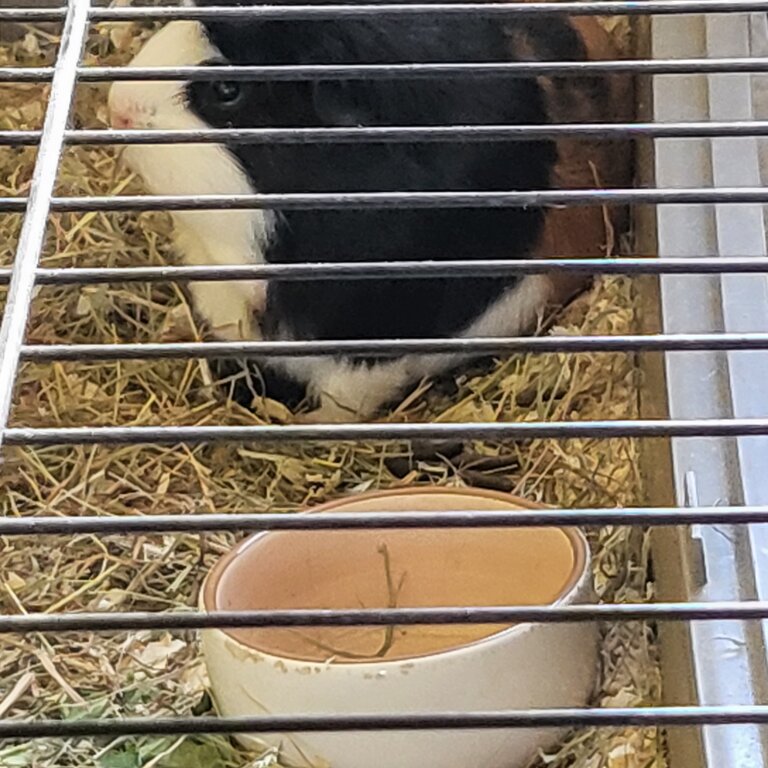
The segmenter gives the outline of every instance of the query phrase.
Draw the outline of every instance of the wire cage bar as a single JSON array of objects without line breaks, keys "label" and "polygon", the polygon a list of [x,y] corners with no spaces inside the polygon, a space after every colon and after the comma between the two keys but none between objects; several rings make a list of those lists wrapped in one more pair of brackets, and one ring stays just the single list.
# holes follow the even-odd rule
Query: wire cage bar
[{"label": "wire cage bar", "polygon": [[[412,279],[435,277],[458,278],[472,275],[490,277],[516,275],[542,274],[552,271],[563,273],[626,275],[646,275],[669,274],[693,275],[735,273],[740,274],[767,274],[768,266],[754,257],[702,257],[669,258],[541,259],[512,261],[378,262],[195,266],[93,267],[38,268],[35,281],[39,285],[57,285],[196,280],[225,281],[258,279],[281,280],[313,280],[358,279],[407,276]],[[12,271],[7,268],[0,268],[0,285],[8,282]]]},{"label": "wire cage bar", "polygon": [[[721,14],[759,12],[765,8],[760,0],[650,0],[641,4],[617,0],[554,3],[546,2],[475,3],[458,0],[454,2],[380,2],[374,3],[354,2],[336,3],[323,0],[309,4],[304,2],[267,3],[250,10],[227,5],[204,8],[143,6],[139,8],[123,7],[93,7],[88,14],[91,21],[120,21],[149,19],[166,20],[243,19],[258,13],[261,18],[278,18],[295,20],[311,18],[337,18],[373,15],[379,18],[383,15],[398,16],[438,13],[448,14],[525,15],[607,16],[620,15],[637,16],[660,15],[677,15],[697,13]],[[9,8],[0,8],[0,19],[29,22],[60,21],[65,17],[65,8]]]},{"label": "wire cage bar", "polygon": [[[225,142],[234,144],[283,143],[332,143],[434,141],[501,141],[575,137],[608,139],[653,138],[709,138],[733,136],[768,136],[768,120],[725,121],[663,123],[615,123],[601,124],[507,125],[491,126],[481,125],[412,127],[408,126],[337,128],[264,128],[242,129],[235,128],[168,130],[75,129],[66,131],[64,138],[68,145],[95,145],[209,143]],[[41,132],[36,130],[0,130],[0,144],[16,146],[36,145],[40,140]]]}]

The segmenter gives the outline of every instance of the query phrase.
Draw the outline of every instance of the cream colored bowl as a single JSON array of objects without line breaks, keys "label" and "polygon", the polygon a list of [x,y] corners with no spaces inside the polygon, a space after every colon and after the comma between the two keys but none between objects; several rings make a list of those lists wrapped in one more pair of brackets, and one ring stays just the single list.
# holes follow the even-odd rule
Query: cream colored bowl
[{"label": "cream colored bowl", "polygon": [[[204,630],[203,647],[217,709],[223,716],[481,711],[585,705],[593,689],[597,667],[597,629],[592,623],[497,626],[405,626],[388,634],[385,627]],[[540,528],[489,528],[350,531],[288,531],[259,533],[244,541],[214,567],[202,588],[201,605],[204,610],[424,607],[584,603],[592,600],[588,545],[576,529]],[[551,730],[478,730],[274,734],[240,738],[249,747],[280,746],[283,761],[291,765],[342,768],[519,768],[540,748],[551,746],[561,734]],[[313,509],[310,513],[379,511],[502,510],[535,506],[509,495],[478,490],[412,489],[359,495]]]}]

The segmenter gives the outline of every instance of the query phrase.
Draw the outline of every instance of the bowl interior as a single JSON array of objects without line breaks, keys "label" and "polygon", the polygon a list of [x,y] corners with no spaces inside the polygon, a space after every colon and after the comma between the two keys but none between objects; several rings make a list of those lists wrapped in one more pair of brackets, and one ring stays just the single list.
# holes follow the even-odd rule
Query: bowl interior
[{"label": "bowl interior", "polygon": [[[238,547],[212,571],[203,596],[206,610],[352,609],[361,608],[531,605],[555,602],[574,586],[587,564],[583,541],[573,530],[553,528],[492,528],[484,529],[430,529],[350,531],[285,531],[254,535]],[[279,657],[314,662],[346,663],[401,660],[432,654],[468,645],[505,629],[510,625],[458,625],[448,626],[351,627],[226,630],[229,635],[247,647]],[[442,490],[416,493],[406,491],[352,497],[310,513],[380,511],[501,510],[522,507],[519,501],[505,495],[471,491]]]}]

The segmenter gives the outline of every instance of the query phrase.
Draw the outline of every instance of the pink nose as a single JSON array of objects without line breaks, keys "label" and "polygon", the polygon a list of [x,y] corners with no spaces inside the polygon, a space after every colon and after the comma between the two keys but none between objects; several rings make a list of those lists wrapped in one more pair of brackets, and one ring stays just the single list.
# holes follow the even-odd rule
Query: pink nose
[{"label": "pink nose", "polygon": [[134,122],[131,116],[130,116],[124,112],[118,111],[112,111],[110,114],[110,120],[111,124],[114,129],[129,129],[134,126]]}]

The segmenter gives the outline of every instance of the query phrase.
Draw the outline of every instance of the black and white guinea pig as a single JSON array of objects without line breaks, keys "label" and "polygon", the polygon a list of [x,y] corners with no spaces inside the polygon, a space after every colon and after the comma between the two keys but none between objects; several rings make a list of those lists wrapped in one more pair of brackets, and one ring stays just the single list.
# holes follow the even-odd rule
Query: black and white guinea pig
[{"label": "black and white guinea pig", "polygon": [[[436,78],[247,82],[115,82],[108,97],[113,127],[155,129],[351,126],[409,126],[539,124],[553,120],[552,99],[569,98],[586,114],[585,102],[601,99],[599,83],[575,86],[573,78],[549,89],[533,77],[447,77]],[[497,191],[551,188],[558,154],[555,143],[545,140],[483,142],[187,145],[128,146],[124,158],[153,194],[207,194],[423,191]],[[214,335],[223,339],[319,340],[432,337],[512,336],[533,331],[546,305],[561,300],[557,279],[543,275],[518,278],[402,279],[191,283],[193,304]],[[569,21],[561,17],[500,20],[477,15],[436,15],[303,21],[175,21],[162,28],[135,57],[130,66],[372,64],[584,59],[584,42]],[[188,264],[232,264],[525,258],[536,254],[545,221],[541,208],[493,208],[198,211],[174,213],[178,254]],[[305,395],[317,408],[308,418],[324,422],[370,418],[423,377],[439,374],[460,362],[455,356],[409,355],[394,359],[280,358],[256,361],[269,395],[292,403]]]}]

